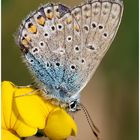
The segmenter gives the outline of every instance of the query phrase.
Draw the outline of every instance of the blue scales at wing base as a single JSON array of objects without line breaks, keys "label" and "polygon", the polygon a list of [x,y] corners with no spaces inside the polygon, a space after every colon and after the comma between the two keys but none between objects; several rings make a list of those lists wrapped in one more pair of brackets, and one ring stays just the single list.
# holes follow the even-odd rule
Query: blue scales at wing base
[{"label": "blue scales at wing base", "polygon": [[82,84],[77,82],[79,77],[80,76],[76,73],[72,74],[73,73],[69,70],[65,70],[64,66],[56,66],[55,64],[48,62],[49,65],[42,60],[41,58],[37,58],[29,52],[25,55],[25,56],[27,60],[28,64],[30,68],[30,69],[38,80],[42,83],[43,87],[42,87],[45,92],[53,98],[55,98],[62,101],[63,102],[69,102],[71,96],[78,92]]}]

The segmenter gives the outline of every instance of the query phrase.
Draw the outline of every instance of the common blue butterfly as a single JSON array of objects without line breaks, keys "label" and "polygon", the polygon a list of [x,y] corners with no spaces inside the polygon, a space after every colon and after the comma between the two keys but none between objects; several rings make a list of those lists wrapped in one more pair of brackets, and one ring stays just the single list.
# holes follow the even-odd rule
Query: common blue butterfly
[{"label": "common blue butterfly", "polygon": [[80,102],[80,92],[86,85],[91,78],[102,59],[105,54],[109,48],[116,34],[121,21],[123,10],[123,2],[120,0],[89,0],[84,4],[71,9],[61,4],[47,4],[41,7],[37,10],[29,15],[23,22],[20,27],[18,34],[17,41],[23,54],[23,58],[36,79],[39,89],[43,91],[43,96],[47,99],[51,99],[55,100],[69,108],[70,111],[77,111],[77,106]]}]

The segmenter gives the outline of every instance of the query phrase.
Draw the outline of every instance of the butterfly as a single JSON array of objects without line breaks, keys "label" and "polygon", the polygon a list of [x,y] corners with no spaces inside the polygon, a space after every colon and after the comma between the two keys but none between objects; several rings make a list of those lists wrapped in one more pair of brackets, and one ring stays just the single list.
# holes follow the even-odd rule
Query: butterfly
[{"label": "butterfly", "polygon": [[60,105],[62,104],[71,111],[76,111],[80,102],[80,94],[83,88],[84,88],[95,72],[95,71],[109,48],[116,34],[120,24],[123,12],[123,2],[120,0],[89,0],[81,5],[75,7],[71,9],[66,6],[62,4],[47,4],[40,7],[35,11],[30,14],[22,23],[19,28],[17,39],[18,44],[22,52],[24,60],[36,80],[35,80],[45,99],[50,99],[60,103]]}]

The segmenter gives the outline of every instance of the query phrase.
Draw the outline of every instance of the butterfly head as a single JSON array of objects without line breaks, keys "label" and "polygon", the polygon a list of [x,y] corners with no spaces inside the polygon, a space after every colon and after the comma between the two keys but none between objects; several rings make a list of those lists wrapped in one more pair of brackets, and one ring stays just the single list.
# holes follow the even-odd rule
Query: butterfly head
[{"label": "butterfly head", "polygon": [[79,105],[80,104],[78,99],[70,102],[68,107],[70,112],[75,112],[79,110],[80,110]]}]

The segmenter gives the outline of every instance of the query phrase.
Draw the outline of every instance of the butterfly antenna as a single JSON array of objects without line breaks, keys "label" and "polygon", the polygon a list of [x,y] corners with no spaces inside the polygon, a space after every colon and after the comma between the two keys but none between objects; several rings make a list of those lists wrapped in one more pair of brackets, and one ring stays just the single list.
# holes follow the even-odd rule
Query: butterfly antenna
[{"label": "butterfly antenna", "polygon": [[80,105],[81,107],[84,112],[86,118],[91,129],[93,133],[97,139],[98,140],[99,140],[99,135],[98,135],[100,132],[98,128],[96,126],[91,118],[91,117],[88,111],[84,105],[80,103]]}]

